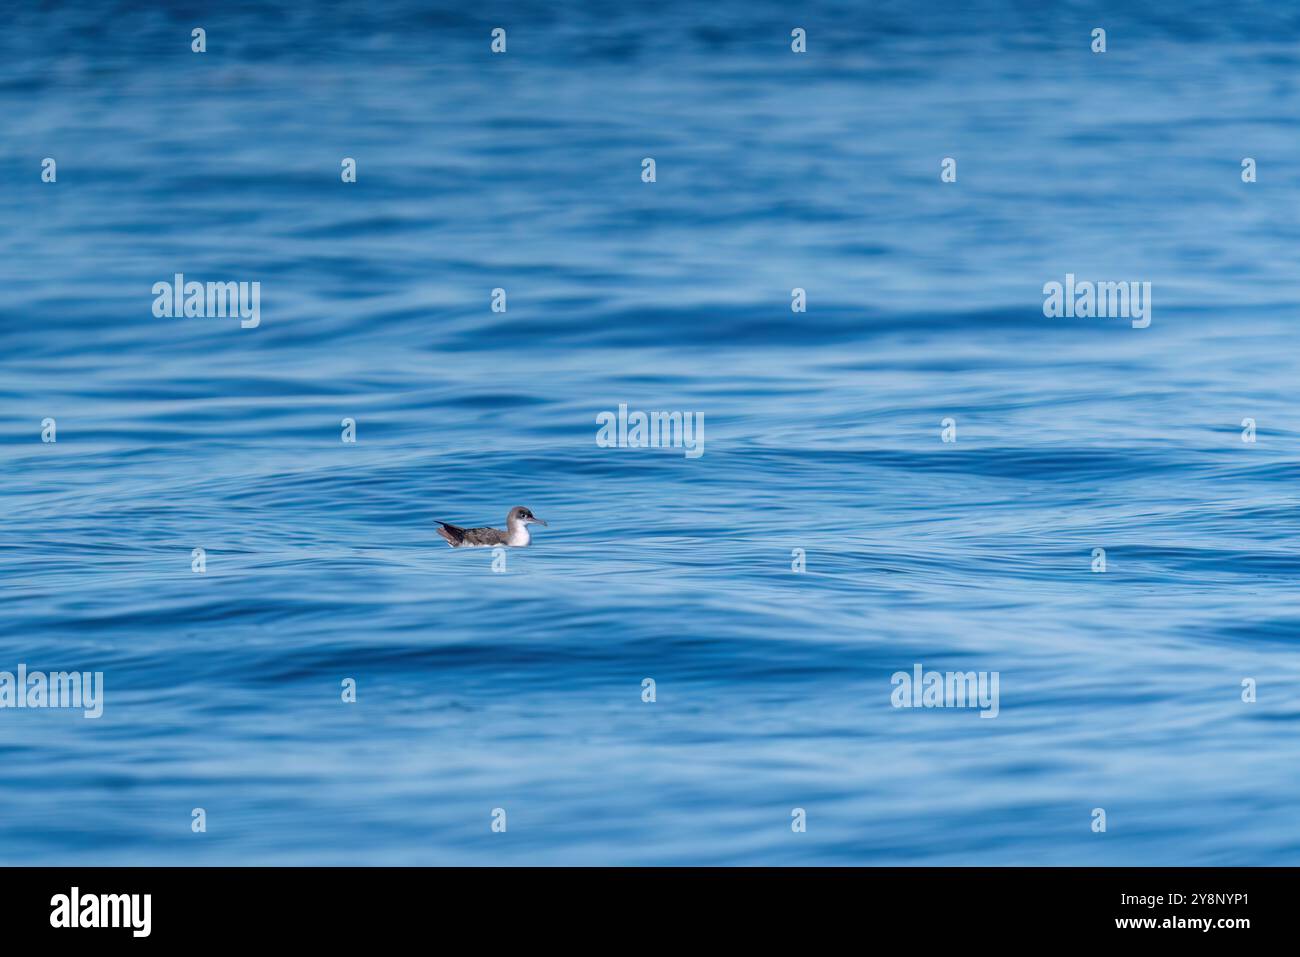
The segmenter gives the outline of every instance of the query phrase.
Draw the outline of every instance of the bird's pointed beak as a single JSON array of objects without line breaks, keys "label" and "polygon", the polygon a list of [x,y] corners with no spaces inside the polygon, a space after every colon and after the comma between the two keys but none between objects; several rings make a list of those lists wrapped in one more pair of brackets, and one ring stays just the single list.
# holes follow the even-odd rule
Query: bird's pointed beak
[{"label": "bird's pointed beak", "polygon": [[548,526],[548,523],[535,516],[530,520],[534,523],[541,524],[544,526]]}]

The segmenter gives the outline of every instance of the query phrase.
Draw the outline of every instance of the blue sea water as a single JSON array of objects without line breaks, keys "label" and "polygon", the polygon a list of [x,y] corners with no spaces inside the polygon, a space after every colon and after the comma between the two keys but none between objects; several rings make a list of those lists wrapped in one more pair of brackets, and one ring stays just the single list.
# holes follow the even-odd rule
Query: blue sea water
[{"label": "blue sea water", "polygon": [[[0,669],[103,671],[105,713],[0,709],[0,861],[7,864],[1300,864],[1300,685],[1298,317],[1300,11],[1276,4],[760,3],[585,5],[566,1],[529,4],[202,5],[64,4],[7,7],[0,42]],[[1152,323],[1043,317],[1043,284],[1066,277],[1152,282]],[[151,286],[173,277],[261,282],[261,324],[153,316]],[[914,668],[1000,673],[1000,713],[891,707],[891,675]],[[598,448],[596,415],[618,407],[702,413],[705,451]],[[520,503],[551,523],[494,574],[491,551],[446,549],[432,520],[498,525]],[[942,158],[958,159],[958,182],[940,183]],[[494,26],[507,28],[507,53],[488,50]],[[341,183],[341,158],[357,159],[358,182]],[[793,27],[807,29],[808,53],[790,52]],[[189,51],[193,27],[207,29],[207,53]],[[57,159],[57,183],[40,182],[42,158]],[[790,311],[792,288],[807,289],[807,313]],[[1242,158],[1257,160],[1258,183],[1241,182]],[[508,291],[508,312],[488,308],[495,287]],[[656,158],[657,182],[641,182],[642,158]]]}]

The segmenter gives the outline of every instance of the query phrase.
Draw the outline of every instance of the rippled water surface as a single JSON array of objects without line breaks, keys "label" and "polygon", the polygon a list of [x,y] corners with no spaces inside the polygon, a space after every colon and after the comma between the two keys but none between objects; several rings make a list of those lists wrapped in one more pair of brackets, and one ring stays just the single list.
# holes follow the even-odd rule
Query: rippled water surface
[{"label": "rippled water surface", "polygon": [[[1054,4],[637,4],[615,14],[564,1],[487,9],[388,3],[335,13],[243,3],[171,13],[90,4],[6,9],[0,47],[0,669],[102,670],[105,715],[0,710],[0,860],[5,863],[1300,864],[1300,675],[1298,355],[1300,13],[1270,4]],[[151,286],[180,272],[192,279],[260,281],[262,323],[153,317]],[[1000,712],[892,709],[890,675],[923,667],[1000,672]],[[1042,286],[1065,277],[1152,282],[1154,322],[1044,318]],[[619,407],[703,413],[705,453],[596,447],[596,414]],[[489,550],[447,550],[432,519],[496,525],[518,503],[550,522],[495,575]],[[1108,53],[1089,52],[1092,27],[1108,28]],[[792,27],[808,29],[808,54],[790,53]],[[496,25],[509,30],[504,57],[487,48]],[[189,52],[193,26],[208,30],[208,53]],[[343,156],[357,159],[358,183],[339,181]],[[508,833],[490,832],[492,808],[507,809]],[[791,288],[807,289],[808,312],[791,313]],[[946,156],[959,160],[957,183],[938,180]],[[1258,183],[1240,181],[1244,156],[1258,161]],[[488,309],[494,287],[508,290],[508,312]],[[39,181],[45,156],[58,160],[56,184]],[[794,807],[807,809],[808,833],[791,833]],[[57,419],[57,444],[39,440],[44,418]],[[939,441],[943,418],[957,421],[957,443]],[[191,572],[192,548],[207,550],[207,573]],[[1092,809],[1107,809],[1107,833],[1091,832]]]}]

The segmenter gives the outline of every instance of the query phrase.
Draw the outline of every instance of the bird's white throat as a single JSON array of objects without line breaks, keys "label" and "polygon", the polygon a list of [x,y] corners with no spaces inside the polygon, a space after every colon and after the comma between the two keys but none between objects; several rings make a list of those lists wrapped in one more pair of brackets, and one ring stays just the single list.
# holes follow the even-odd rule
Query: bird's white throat
[{"label": "bird's white throat", "polygon": [[520,547],[529,545],[531,538],[526,524],[523,521],[509,522],[507,544],[512,547]]}]

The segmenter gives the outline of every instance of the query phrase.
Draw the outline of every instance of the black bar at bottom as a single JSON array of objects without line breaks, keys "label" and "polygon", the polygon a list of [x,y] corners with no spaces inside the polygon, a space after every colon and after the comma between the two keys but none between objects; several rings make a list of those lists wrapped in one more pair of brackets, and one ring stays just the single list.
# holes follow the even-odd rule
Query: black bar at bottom
[{"label": "black bar at bottom", "polygon": [[432,941],[468,931],[479,935],[458,945],[589,941],[610,947],[639,940],[684,943],[683,933],[741,943],[847,933],[860,942],[890,940],[956,945],[1050,938],[1204,939],[1231,946],[1259,931],[1282,932],[1289,923],[1282,911],[1296,868],[1052,868],[600,869],[245,868],[10,868],[0,874],[0,922],[6,942],[216,944],[283,940],[296,946],[364,944],[415,937]]}]

